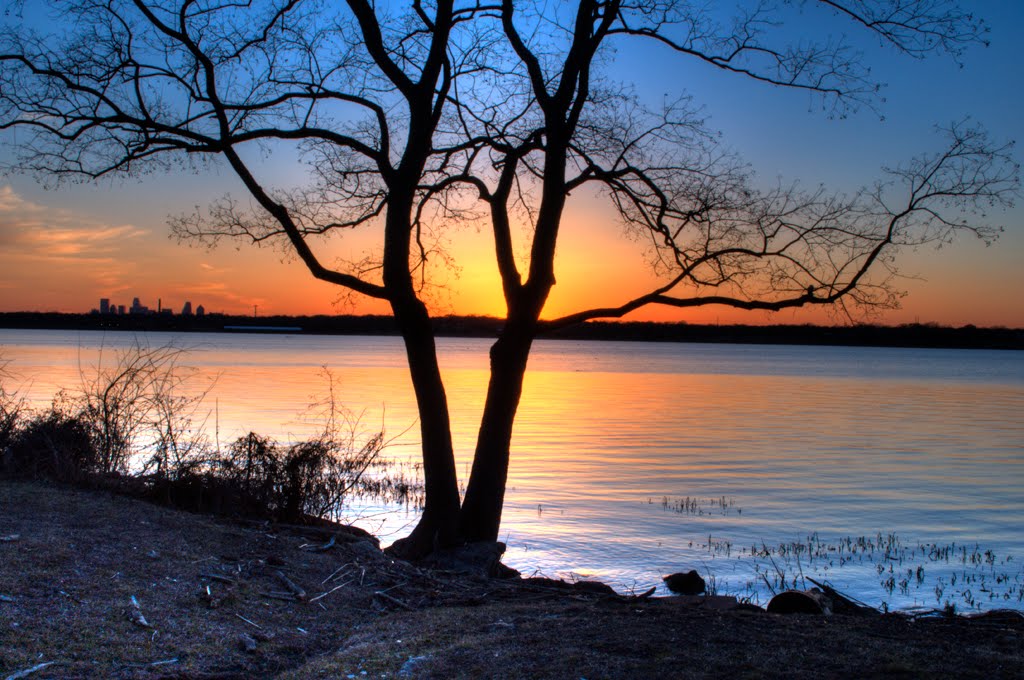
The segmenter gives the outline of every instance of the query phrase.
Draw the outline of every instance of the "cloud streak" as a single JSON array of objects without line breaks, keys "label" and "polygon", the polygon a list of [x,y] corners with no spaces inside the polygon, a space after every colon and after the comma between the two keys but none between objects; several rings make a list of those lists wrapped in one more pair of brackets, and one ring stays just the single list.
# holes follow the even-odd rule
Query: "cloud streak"
[{"label": "cloud streak", "polygon": [[62,306],[61,302],[76,295],[68,290],[65,297],[56,291],[58,282],[70,283],[76,293],[89,293],[90,298],[97,294],[122,290],[128,287],[127,281],[136,268],[136,256],[141,241],[149,232],[129,224],[113,225],[69,210],[50,207],[26,199],[9,185],[0,186],[0,271],[6,272],[3,278],[21,282],[20,288],[42,293],[52,291],[47,306]]},{"label": "cloud streak", "polygon": [[4,259],[17,258],[64,261],[75,259],[91,264],[108,259],[130,240],[145,236],[147,231],[130,225],[110,225],[77,216],[66,210],[49,208],[26,200],[16,193],[10,185],[0,187],[0,244],[5,246]]}]

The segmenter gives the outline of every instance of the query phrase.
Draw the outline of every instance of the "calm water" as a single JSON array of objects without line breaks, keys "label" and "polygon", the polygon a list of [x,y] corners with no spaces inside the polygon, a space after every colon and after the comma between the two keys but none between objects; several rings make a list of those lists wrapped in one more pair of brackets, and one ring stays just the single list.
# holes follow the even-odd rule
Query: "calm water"
[{"label": "calm water", "polygon": [[[522,571],[566,578],[599,578],[624,589],[644,590],[672,571],[693,568],[713,578],[718,591],[767,601],[780,573],[823,579],[870,604],[894,607],[1024,608],[1024,352],[544,341],[536,345],[517,422],[502,537],[509,545],[506,562]],[[224,443],[252,429],[287,441],[311,432],[302,413],[323,395],[325,365],[341,382],[341,398],[367,431],[383,426],[394,440],[387,453],[397,461],[414,463],[418,457],[416,415],[398,338],[153,334],[141,338],[154,347],[171,341],[192,348],[187,362],[198,370],[189,383],[198,391],[217,379],[205,403],[212,414],[207,428]],[[24,396],[45,405],[57,389],[80,384],[79,376],[133,340],[129,334],[0,330],[0,350]],[[486,384],[488,341],[442,338],[439,349],[449,393],[460,474],[466,476]],[[359,506],[348,510],[365,525],[387,537],[400,536],[416,518],[400,510]]]}]

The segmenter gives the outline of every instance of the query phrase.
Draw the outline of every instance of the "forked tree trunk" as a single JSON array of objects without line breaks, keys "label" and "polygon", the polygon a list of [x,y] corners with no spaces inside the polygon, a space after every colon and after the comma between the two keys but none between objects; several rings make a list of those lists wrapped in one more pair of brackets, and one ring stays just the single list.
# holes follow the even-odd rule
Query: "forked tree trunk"
[{"label": "forked tree trunk", "polygon": [[510,445],[514,421],[522,393],[523,382],[533,338],[531,333],[505,333],[495,344],[490,351],[491,374],[470,478],[460,514],[460,538],[467,542],[494,541],[498,538],[509,467]]}]

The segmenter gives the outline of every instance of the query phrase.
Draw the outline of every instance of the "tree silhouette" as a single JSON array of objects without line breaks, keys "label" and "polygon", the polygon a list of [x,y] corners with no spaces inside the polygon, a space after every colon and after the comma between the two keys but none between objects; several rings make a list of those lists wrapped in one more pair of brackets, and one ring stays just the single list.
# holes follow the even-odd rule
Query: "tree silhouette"
[{"label": "tree silhouette", "polygon": [[[615,45],[657,44],[672,58],[697,60],[720,71],[724,84],[738,77],[812,94],[831,116],[881,106],[877,85],[851,45],[826,37],[792,44],[783,28],[788,5],[764,2],[730,12],[683,0],[583,1],[575,3],[475,2],[337,3],[309,0],[51,0],[70,30],[41,34],[15,19],[0,39],[0,127],[26,129],[14,169],[52,178],[129,175],[217,158],[227,163],[246,188],[250,201],[223,199],[204,211],[171,220],[177,237],[214,244],[223,239],[285,243],[315,277],[390,304],[404,340],[420,416],[426,491],[426,510],[413,533],[395,551],[414,556],[461,541],[497,539],[509,465],[511,434],[532,342],[546,330],[601,317],[618,317],[647,304],[687,307],[714,304],[767,311],[809,305],[894,305],[892,257],[900,248],[947,240],[964,229],[990,241],[998,233],[979,216],[986,206],[1005,204],[1017,193],[1017,171],[1006,145],[993,144],[981,129],[966,121],[948,127],[945,148],[890,170],[873,186],[851,196],[790,186],[762,189],[683,97],[656,110],[603,73]],[[468,221],[488,224],[508,315],[491,352],[491,374],[470,479],[460,508],[447,405],[426,302],[433,266],[446,263],[442,237],[450,224]],[[641,296],[551,319],[540,319],[555,279],[555,252],[568,198],[576,190],[597,192],[628,231],[644,239],[660,284]],[[957,59],[965,48],[984,41],[984,26],[949,0],[808,0],[806,10],[914,58],[943,52]],[[308,182],[297,188],[275,188],[262,179],[263,159],[288,144],[309,164]],[[320,255],[325,240],[358,230],[379,234],[379,251],[360,261],[327,266]]]}]

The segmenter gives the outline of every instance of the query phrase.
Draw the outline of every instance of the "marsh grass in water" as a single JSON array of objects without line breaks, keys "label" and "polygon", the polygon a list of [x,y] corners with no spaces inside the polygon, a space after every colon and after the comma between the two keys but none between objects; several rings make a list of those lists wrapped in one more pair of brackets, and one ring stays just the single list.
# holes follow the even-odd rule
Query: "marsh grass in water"
[{"label": "marsh grass in water", "polygon": [[[690,496],[671,498],[663,495],[661,502],[661,506],[664,511],[693,516],[714,515],[727,515],[734,511],[738,514],[742,514],[742,508],[735,505],[735,499],[722,496],[709,498],[689,497]],[[648,498],[648,505],[654,505],[654,498]]]},{"label": "marsh grass in water", "polygon": [[876,580],[875,596],[870,598],[872,605],[887,612],[896,600],[899,609],[973,611],[1005,607],[1019,608],[1024,601],[1024,567],[1010,555],[1001,556],[976,544],[910,542],[893,533],[823,540],[816,532],[804,540],[772,545],[738,545],[711,535],[690,543],[690,547],[705,552],[713,559],[730,560],[746,567],[750,575],[744,582],[718,575],[715,588],[720,592],[736,594],[755,604],[764,604],[771,596],[788,589],[806,589],[812,587],[811,579],[842,583],[849,573]]}]

